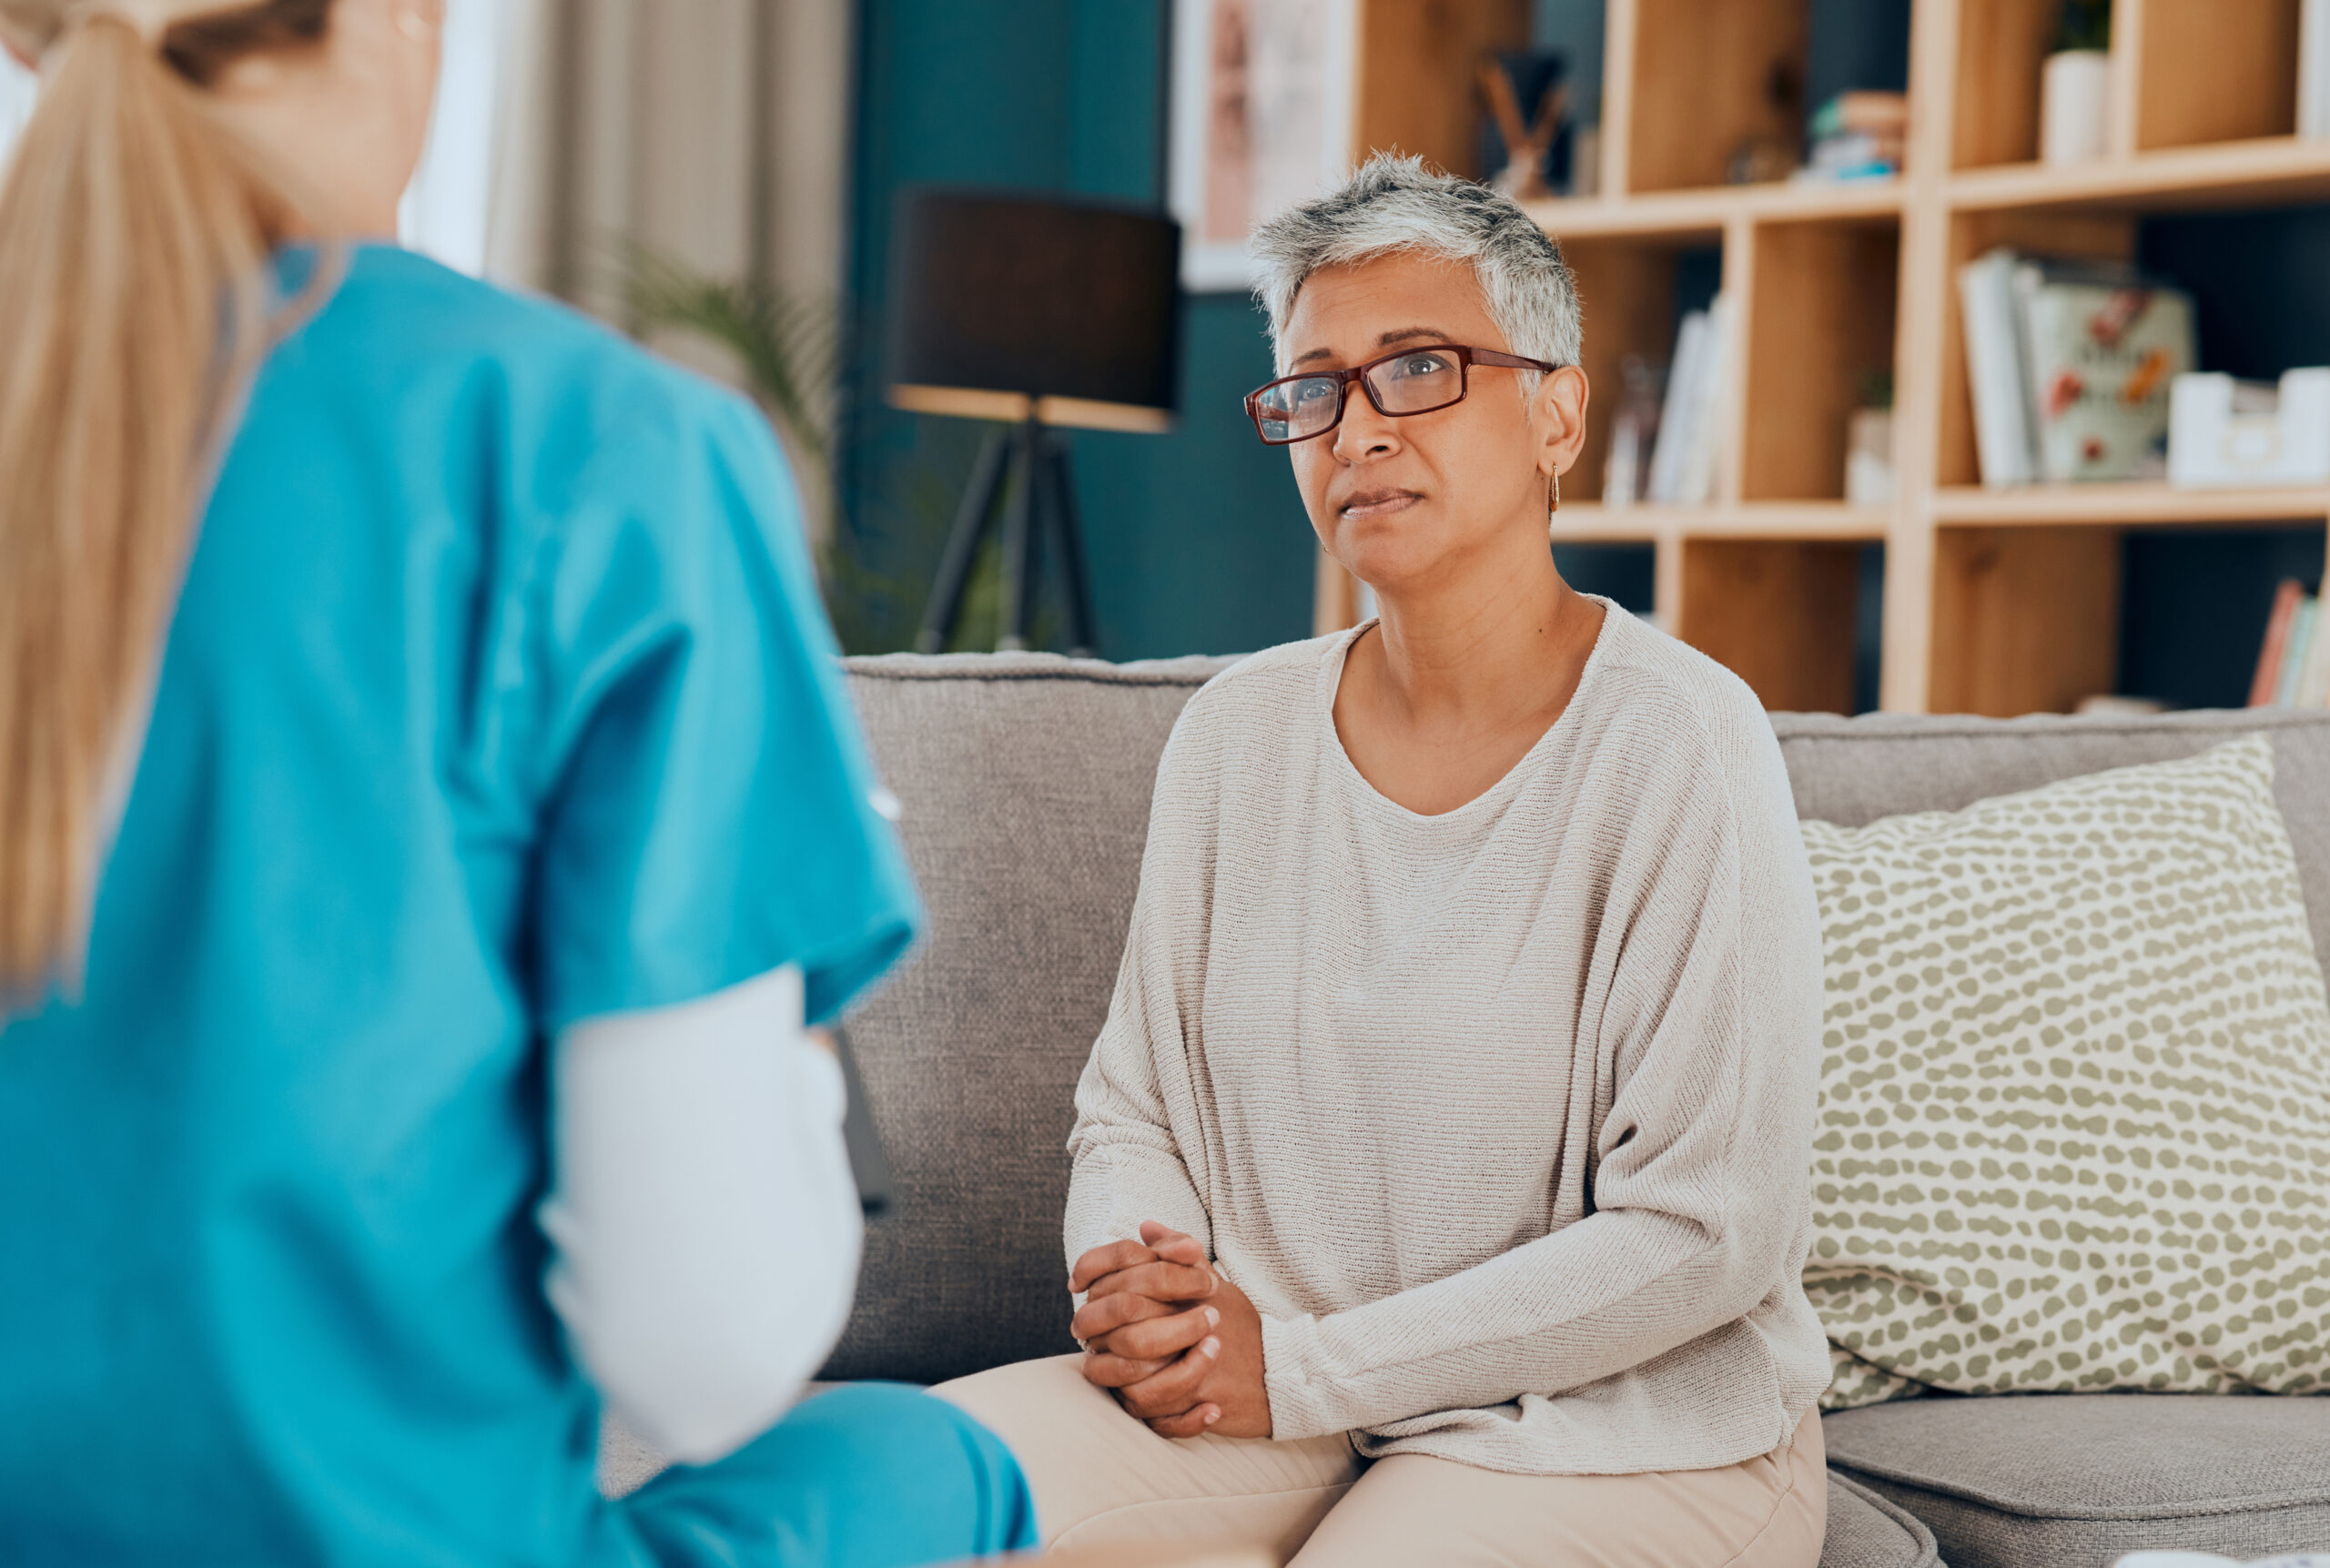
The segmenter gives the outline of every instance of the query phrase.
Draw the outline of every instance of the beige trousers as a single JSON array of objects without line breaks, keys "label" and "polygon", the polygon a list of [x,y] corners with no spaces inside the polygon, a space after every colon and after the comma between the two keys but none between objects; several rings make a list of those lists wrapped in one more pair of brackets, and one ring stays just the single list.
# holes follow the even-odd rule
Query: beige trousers
[{"label": "beige trousers", "polygon": [[1293,1568],[1816,1568],[1825,1536],[1826,1459],[1817,1411],[1775,1452],[1719,1470],[1610,1475],[1511,1475],[1413,1453],[1363,1462],[1342,1436],[1286,1442],[1212,1437],[1172,1441],[1156,1435],[1081,1377],[1077,1355],[1012,1365],[940,1385],[932,1391],[972,1413],[1008,1442],[1029,1477],[1046,1545],[1086,1551],[1251,1550]]}]

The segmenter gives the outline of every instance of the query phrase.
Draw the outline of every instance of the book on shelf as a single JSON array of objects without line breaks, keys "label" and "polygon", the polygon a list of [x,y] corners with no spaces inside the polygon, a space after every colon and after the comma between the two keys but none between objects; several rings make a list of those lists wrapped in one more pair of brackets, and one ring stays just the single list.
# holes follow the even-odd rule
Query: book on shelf
[{"label": "book on shelf", "polygon": [[1815,111],[1808,124],[1809,134],[1815,138],[1851,132],[1888,135],[1897,138],[1906,136],[1910,115],[1907,94],[1896,90],[1850,89],[1836,94]]},{"label": "book on shelf", "polygon": [[1620,389],[1614,415],[1602,494],[1603,505],[1614,509],[1633,505],[1646,496],[1648,466],[1652,458],[1664,398],[1666,367],[1652,363],[1638,354],[1626,354],[1620,361]]},{"label": "book on shelf", "polygon": [[2307,594],[2295,580],[2285,580],[2279,585],[2264,632],[2249,698],[2249,706],[2330,707],[2330,620],[2325,620],[2318,596]]},{"label": "book on shelf", "polygon": [[1959,276],[1969,380],[1973,406],[1978,460],[1983,483],[1991,489],[2022,485],[2031,481],[2034,464],[2018,331],[2014,324],[2012,278],[2016,252],[1995,248],[1962,267]]},{"label": "book on shelf", "polygon": [[2288,706],[2295,703],[2303,669],[2308,659],[2319,613],[2319,600],[2312,595],[2301,600],[2280,671],[2277,675],[2274,702],[2275,705]]},{"label": "book on shelf", "polygon": [[1899,140],[1871,133],[1851,132],[1821,138],[1810,147],[1805,164],[1791,175],[1793,184],[1822,184],[1890,177],[1899,172],[1903,162],[1903,148]]},{"label": "book on shelf", "polygon": [[2302,585],[2295,579],[2284,579],[2278,586],[2267,622],[2248,703],[2252,708],[2271,704],[2277,691],[2282,663],[2289,644],[2291,630],[2305,595]]},{"label": "book on shelf", "polygon": [[1730,296],[1719,291],[1709,306],[1706,357],[1701,366],[1689,444],[1684,454],[1676,501],[1684,505],[1707,505],[1716,499],[1718,460],[1724,431],[1725,393],[1731,381],[1731,360],[1737,348]]},{"label": "book on shelf", "polygon": [[1805,164],[1791,178],[1800,184],[1888,177],[1903,167],[1909,112],[1906,94],[1888,91],[1853,90],[1837,94],[1811,116],[1808,127],[1810,143]]},{"label": "book on shelf", "polygon": [[1961,268],[1959,280],[1978,450],[1985,486],[2164,477],[2172,384],[2175,376],[2192,370],[2196,357],[2193,301],[2185,292],[2144,278],[2123,263],[2050,258],[1996,248]]},{"label": "book on shelf", "polygon": [[2310,632],[2293,685],[2290,705],[2317,709],[2330,704],[2330,622],[2325,622],[2317,598],[2310,625]]},{"label": "book on shelf", "polygon": [[1649,466],[1646,499],[1654,503],[1704,506],[1714,499],[1724,421],[1724,389],[1728,385],[1734,333],[1728,297],[1719,292],[1707,310],[1687,312],[1680,325]]},{"label": "book on shelf", "polygon": [[1687,427],[1696,408],[1697,391],[1706,353],[1709,318],[1707,311],[1693,310],[1683,316],[1675,343],[1644,496],[1652,503],[1672,503],[1677,496],[1684,451],[1688,437]]}]

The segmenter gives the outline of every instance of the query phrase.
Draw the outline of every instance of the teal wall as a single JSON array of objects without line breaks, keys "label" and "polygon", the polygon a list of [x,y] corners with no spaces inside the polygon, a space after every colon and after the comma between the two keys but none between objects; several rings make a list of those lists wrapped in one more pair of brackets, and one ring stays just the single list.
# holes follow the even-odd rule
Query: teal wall
[{"label": "teal wall", "polygon": [[[891,204],[901,185],[939,182],[1053,190],[1143,201],[1161,201],[1166,0],[865,0],[861,3],[843,441],[839,471],[846,528],[859,566],[837,573],[834,608],[846,642],[857,652],[909,646],[938,549],[986,426],[886,409],[878,371]],[[1070,437],[1102,656],[1115,660],[1249,650],[1309,634],[1313,544],[1284,456],[1261,447],[1240,410],[1242,395],[1271,374],[1262,321],[1243,296],[1191,297],[1184,317],[1182,418],[1165,437],[1079,432]]]}]

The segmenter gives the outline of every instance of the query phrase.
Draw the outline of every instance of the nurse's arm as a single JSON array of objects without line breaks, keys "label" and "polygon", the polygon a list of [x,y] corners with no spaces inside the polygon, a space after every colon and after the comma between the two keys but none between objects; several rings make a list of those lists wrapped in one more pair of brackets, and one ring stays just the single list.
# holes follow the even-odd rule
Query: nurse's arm
[{"label": "nurse's arm", "polygon": [[542,1219],[554,1252],[547,1290],[582,1365],[618,1415],[649,1442],[680,1462],[708,1463],[751,1440],[781,1415],[838,1337],[853,1294],[863,1219],[841,1133],[844,1093],[838,1063],[804,1032],[801,974],[790,966],[688,1005],[581,1021],[557,1037],[552,1068],[555,1187]]}]

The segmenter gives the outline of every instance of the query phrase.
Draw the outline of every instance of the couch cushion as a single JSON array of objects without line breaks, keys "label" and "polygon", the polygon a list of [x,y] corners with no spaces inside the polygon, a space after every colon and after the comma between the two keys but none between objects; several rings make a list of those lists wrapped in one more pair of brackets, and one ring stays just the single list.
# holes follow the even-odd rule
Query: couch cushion
[{"label": "couch cushion", "polygon": [[1906,812],[1956,811],[1978,800],[2119,766],[2190,756],[2241,733],[2266,730],[2275,742],[2275,798],[2293,842],[2318,957],[2330,968],[2330,712],[2262,710],[2179,713],[2143,719],[2040,715],[2008,721],[1953,716],[1869,715],[1847,720],[1830,715],[1773,714],[1800,815],[1850,827]]},{"label": "couch cushion", "polygon": [[2309,1392],[2325,1387],[2330,1359],[2311,1307],[2330,1280],[2330,1167],[2307,1157],[2330,1148],[2330,1015],[2286,832],[2274,801],[2272,740],[2247,733],[2190,758],[2110,769],[1942,813],[1903,814],[1853,830],[1804,823],[1826,943],[1825,1048],[1813,1174],[1815,1242],[1803,1278],[1839,1362],[1825,1408],[1875,1403],[1919,1383],[1969,1393],[2061,1391]]},{"label": "couch cushion", "polygon": [[1061,1236],[1074,1087],[1108,1007],[1136,887],[1157,759],[1184,702],[1229,659],[1196,659],[1117,665],[1025,655],[882,656],[848,661],[849,683],[879,770],[903,806],[899,828],[930,916],[926,941],[847,1024],[876,1129],[891,1164],[896,1191],[891,1211],[869,1225],[855,1314],[823,1376],[930,1381],[1073,1349]]},{"label": "couch cushion", "polygon": [[2205,1550],[2238,1559],[2330,1546],[2330,1399],[2189,1395],[2094,1394],[1922,1399],[1829,1415],[1823,1428],[1830,1463],[1906,1508],[1933,1529],[1942,1558],[1954,1568],[1996,1568],[2110,1563],[2122,1553],[2147,1549]]},{"label": "couch cushion", "polygon": [[1818,1568],[1939,1568],[1940,1561],[1933,1533],[1913,1515],[1832,1469],[1829,1476],[1827,1531]]}]

